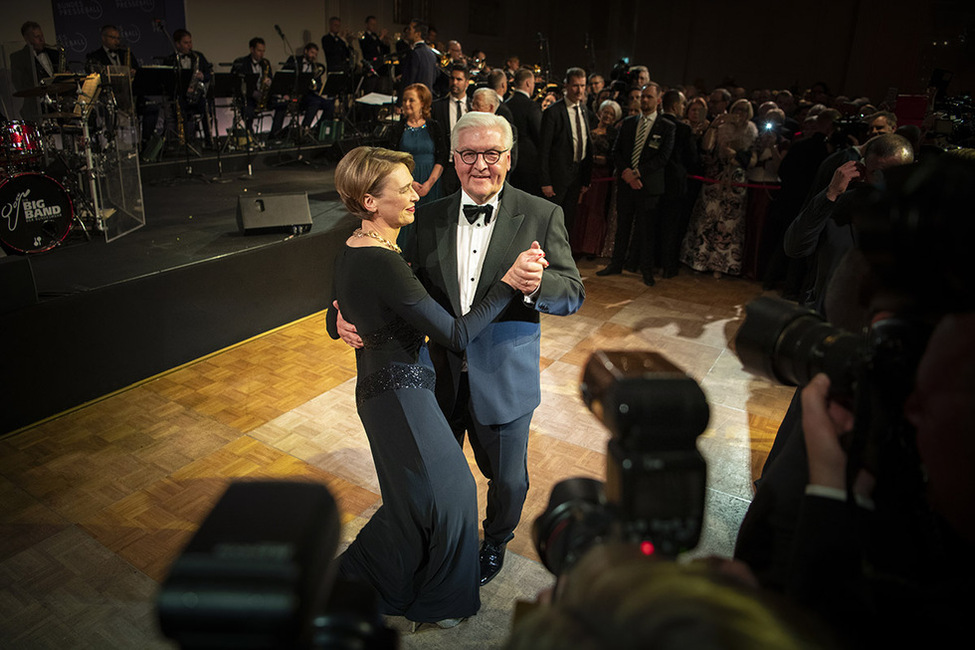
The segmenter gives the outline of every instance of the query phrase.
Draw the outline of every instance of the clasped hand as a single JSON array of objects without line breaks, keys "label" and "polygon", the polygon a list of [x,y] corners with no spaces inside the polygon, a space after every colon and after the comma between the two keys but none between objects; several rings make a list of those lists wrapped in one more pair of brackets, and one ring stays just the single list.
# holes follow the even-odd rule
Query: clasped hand
[{"label": "clasped hand", "polygon": [[501,280],[508,285],[526,295],[530,295],[538,289],[542,278],[543,270],[550,265],[545,258],[545,254],[537,241],[533,241],[530,248],[519,255]]},{"label": "clasped hand", "polygon": [[[545,259],[545,254],[537,241],[533,241],[530,248],[519,255],[501,280],[526,295],[530,295],[539,288],[544,269],[549,266],[549,262]],[[363,347],[362,339],[358,334],[354,325],[343,318],[337,301],[333,301],[332,305],[336,311],[336,329],[341,339],[350,346],[357,349]]]}]

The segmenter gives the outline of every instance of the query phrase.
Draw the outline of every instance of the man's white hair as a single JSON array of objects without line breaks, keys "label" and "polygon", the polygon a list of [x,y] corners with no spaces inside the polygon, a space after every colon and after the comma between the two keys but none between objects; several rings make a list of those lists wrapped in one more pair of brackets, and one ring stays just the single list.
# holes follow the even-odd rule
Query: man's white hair
[{"label": "man's white hair", "polygon": [[504,148],[510,150],[513,145],[513,137],[511,127],[506,119],[493,114],[470,111],[457,121],[451,133],[451,151],[457,151],[461,132],[467,130],[493,130],[501,134]]}]

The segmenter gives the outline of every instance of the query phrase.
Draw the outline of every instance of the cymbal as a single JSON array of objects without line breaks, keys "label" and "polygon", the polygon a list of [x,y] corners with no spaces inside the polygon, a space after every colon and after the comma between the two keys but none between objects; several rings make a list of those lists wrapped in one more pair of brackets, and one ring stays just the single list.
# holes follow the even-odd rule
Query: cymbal
[{"label": "cymbal", "polygon": [[67,93],[75,90],[77,85],[70,83],[53,83],[55,84],[43,85],[18,91],[13,94],[17,97],[35,97],[49,94],[58,95]]}]

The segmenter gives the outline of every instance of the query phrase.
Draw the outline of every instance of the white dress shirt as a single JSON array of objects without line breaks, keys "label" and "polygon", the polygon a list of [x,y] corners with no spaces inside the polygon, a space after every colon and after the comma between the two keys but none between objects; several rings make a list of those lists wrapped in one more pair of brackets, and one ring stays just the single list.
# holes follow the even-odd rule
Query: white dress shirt
[{"label": "white dress shirt", "polygon": [[458,212],[457,249],[457,260],[459,295],[462,314],[468,313],[471,309],[483,266],[484,260],[497,219],[499,204],[500,192],[485,204],[492,206],[492,218],[488,224],[484,224],[484,215],[480,215],[473,224],[469,223],[463,211],[463,205],[479,205],[461,189],[461,207]]}]

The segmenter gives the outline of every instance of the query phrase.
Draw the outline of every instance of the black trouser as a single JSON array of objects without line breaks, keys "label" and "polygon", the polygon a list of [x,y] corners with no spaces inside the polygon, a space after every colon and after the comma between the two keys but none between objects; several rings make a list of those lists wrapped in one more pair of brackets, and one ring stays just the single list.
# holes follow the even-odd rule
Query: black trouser
[{"label": "black trouser", "polygon": [[[653,247],[654,223],[659,196],[649,194],[644,190],[634,190],[626,183],[621,180],[618,182],[617,203],[617,227],[613,255],[610,266],[621,269],[628,259],[646,275],[652,273],[653,265]],[[632,252],[628,253],[632,235]]]},{"label": "black trouser", "polygon": [[483,523],[484,539],[496,545],[506,544],[513,536],[513,532],[520,519],[529,486],[529,477],[527,467],[527,449],[532,411],[510,422],[502,424],[484,424],[476,420],[471,403],[468,373],[462,372],[458,388],[458,394],[454,404],[454,411],[448,419],[448,424],[462,447],[466,430],[479,470],[488,480],[487,501]]},{"label": "black trouser", "polygon": [[678,269],[680,248],[688,223],[683,221],[682,217],[685,195],[664,195],[660,198],[655,225],[654,241],[660,256],[656,258],[665,273],[676,273]]}]

